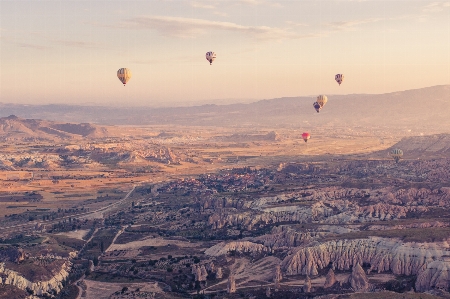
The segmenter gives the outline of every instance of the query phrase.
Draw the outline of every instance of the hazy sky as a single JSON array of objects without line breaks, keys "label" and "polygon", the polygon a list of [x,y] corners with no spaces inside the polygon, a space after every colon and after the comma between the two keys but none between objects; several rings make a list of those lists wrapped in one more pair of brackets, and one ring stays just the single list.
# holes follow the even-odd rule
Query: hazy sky
[{"label": "hazy sky", "polygon": [[[232,99],[267,99],[276,97],[324,94],[381,93],[450,83],[450,1],[315,0],[311,1],[296,0],[286,1],[257,0],[187,1],[182,0],[108,1],[91,0],[87,1],[0,0],[0,102],[36,104],[47,103],[133,105],[171,104],[207,100]],[[116,77],[116,72],[121,66],[131,69],[133,76],[125,88]],[[210,66],[205,57],[206,51],[216,51],[217,60]],[[335,73],[344,73],[345,81],[340,87],[334,80]]]}]

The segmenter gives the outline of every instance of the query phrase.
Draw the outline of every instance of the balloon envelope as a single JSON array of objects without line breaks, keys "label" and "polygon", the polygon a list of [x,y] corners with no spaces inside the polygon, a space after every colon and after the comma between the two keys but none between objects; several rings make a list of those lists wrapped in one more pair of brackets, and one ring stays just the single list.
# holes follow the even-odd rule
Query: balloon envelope
[{"label": "balloon envelope", "polygon": [[390,152],[390,156],[397,162],[395,163],[398,163],[400,159],[401,159],[403,155],[403,151],[400,149],[394,149]]},{"label": "balloon envelope", "polygon": [[208,52],[207,52],[205,56],[206,56],[206,59],[210,62],[210,66],[212,63],[216,58],[216,53],[211,51],[210,51]]},{"label": "balloon envelope", "polygon": [[344,79],[344,75],[342,74],[336,74],[335,77],[335,79],[339,85],[341,84]]},{"label": "balloon envelope", "polygon": [[303,140],[306,142],[310,139],[310,134],[306,132],[305,131],[302,135]]},{"label": "balloon envelope", "polygon": [[117,76],[119,79],[124,85],[125,86],[126,84],[130,79],[132,75],[131,71],[129,69],[125,68],[122,68],[117,71]]},{"label": "balloon envelope", "polygon": [[319,95],[317,98],[316,102],[313,103],[313,105],[317,112],[319,112],[324,106],[327,102],[327,96],[323,95]]}]

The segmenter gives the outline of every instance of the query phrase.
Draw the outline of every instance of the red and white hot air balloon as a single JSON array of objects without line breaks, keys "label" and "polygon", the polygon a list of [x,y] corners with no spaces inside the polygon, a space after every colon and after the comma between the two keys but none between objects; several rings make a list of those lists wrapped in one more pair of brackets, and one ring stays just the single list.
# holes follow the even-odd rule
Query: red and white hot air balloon
[{"label": "red and white hot air balloon", "polygon": [[305,131],[302,135],[303,140],[306,142],[310,139],[310,134],[306,132]]}]

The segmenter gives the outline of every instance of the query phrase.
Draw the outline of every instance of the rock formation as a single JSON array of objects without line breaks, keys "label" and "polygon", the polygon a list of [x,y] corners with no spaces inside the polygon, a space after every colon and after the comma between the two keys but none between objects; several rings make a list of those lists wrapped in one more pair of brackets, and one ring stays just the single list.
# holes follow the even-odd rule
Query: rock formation
[{"label": "rock formation", "polygon": [[195,278],[195,281],[205,281],[207,280],[207,276],[208,274],[206,269],[204,265],[194,265],[196,264],[192,265],[192,271],[191,271]]},{"label": "rock formation", "polygon": [[222,268],[220,267],[218,267],[216,273],[216,277],[217,279],[221,279],[223,277]]},{"label": "rock formation", "polygon": [[263,245],[267,247],[271,250],[278,249],[285,249],[300,246],[321,238],[326,235],[326,233],[318,232],[299,232],[286,225],[281,225],[278,227],[274,227],[270,234],[266,234],[262,236],[254,238],[251,238],[251,240],[258,243],[263,242]]},{"label": "rock formation", "polygon": [[213,262],[210,263],[206,265],[208,266],[206,266],[208,271],[213,272],[213,273],[217,271],[216,270],[215,266]]},{"label": "rock formation", "polygon": [[306,293],[312,292],[311,291],[311,286],[312,288],[311,280],[309,276],[306,276],[305,282],[303,287],[303,291]]},{"label": "rock formation", "polygon": [[369,287],[369,283],[366,274],[358,262],[354,267],[353,266],[352,272],[348,279],[348,281],[350,284],[353,290],[357,292],[363,292],[368,291]]},{"label": "rock formation", "polygon": [[227,243],[222,242],[215,245],[205,250],[205,254],[211,256],[216,256],[225,255],[231,251],[243,252],[256,253],[265,252],[269,251],[268,248],[263,245],[246,241],[235,241]]},{"label": "rock formation", "polygon": [[6,249],[0,250],[0,262],[4,262],[8,261],[16,263],[19,263],[24,260],[26,256],[24,250],[20,248],[12,247],[7,247]]},{"label": "rock formation", "polygon": [[0,263],[0,275],[3,276],[3,283],[6,284],[12,285],[22,290],[26,290],[28,289],[34,292],[35,295],[41,296],[45,295],[49,295],[53,293],[59,293],[63,287],[62,283],[68,276],[72,265],[70,261],[66,261],[62,266],[60,271],[49,280],[47,281],[42,281],[34,282],[30,281],[18,273],[14,271],[10,270],[6,268],[4,263]]},{"label": "rock formation", "polygon": [[294,275],[298,274],[307,275],[317,275],[318,271],[331,263],[335,269],[344,270],[349,270],[353,265],[366,263],[371,265],[369,272],[373,270],[379,272],[390,271],[394,274],[399,275],[416,275],[426,268],[428,264],[436,258],[442,257],[450,247],[447,242],[425,243],[404,243],[398,240],[394,240],[376,237],[370,237],[367,239],[343,240],[328,241],[322,244],[302,248],[293,254],[285,258],[283,262],[283,267],[287,275]]},{"label": "rock formation", "polygon": [[326,278],[324,285],[324,288],[328,288],[333,286],[336,282],[336,280],[334,272],[331,268],[327,273]]},{"label": "rock formation", "polygon": [[[307,223],[313,221],[326,224],[339,224],[369,222],[405,218],[410,212],[427,212],[429,207],[450,205],[450,188],[443,187],[438,189],[412,188],[395,190],[390,187],[372,190],[332,187],[318,189],[310,189],[292,193],[281,194],[275,197],[259,198],[252,201],[246,201],[226,198],[208,199],[201,203],[202,209],[213,209],[214,213],[209,216],[208,223],[212,229],[220,229],[227,226],[241,226],[248,230],[252,230],[262,225],[284,222],[292,222]],[[309,204],[295,205],[295,204],[273,207],[274,203],[281,203],[293,199]]]},{"label": "rock formation", "polygon": [[229,278],[228,276],[227,293],[234,293],[236,292],[236,288],[235,279],[233,274],[230,274]]},{"label": "rock formation", "polygon": [[322,220],[329,216],[333,215],[333,209],[326,206],[319,202],[309,207],[288,206],[272,208],[266,208],[263,214],[255,211],[249,211],[236,213],[222,212],[211,215],[208,220],[209,225],[214,229],[220,229],[228,225],[235,226],[242,226],[249,230],[251,230],[260,223],[264,224],[284,222],[290,222],[294,221],[302,223],[306,223],[315,220]]},{"label": "rock formation", "polygon": [[203,264],[200,268],[200,272],[201,276],[198,278],[202,280],[200,281],[206,281],[207,279],[208,274],[206,269],[204,265]]},{"label": "rock formation", "polygon": [[444,260],[440,260],[434,261],[428,264],[426,269],[419,274],[416,281],[415,287],[417,292],[424,292],[428,290],[435,289],[439,289],[448,290],[450,287],[450,260],[448,260],[448,257],[444,257]]},{"label": "rock formation", "polygon": [[277,289],[279,288],[279,284],[282,279],[281,265],[277,265],[275,272],[274,279],[275,284],[275,288]]}]

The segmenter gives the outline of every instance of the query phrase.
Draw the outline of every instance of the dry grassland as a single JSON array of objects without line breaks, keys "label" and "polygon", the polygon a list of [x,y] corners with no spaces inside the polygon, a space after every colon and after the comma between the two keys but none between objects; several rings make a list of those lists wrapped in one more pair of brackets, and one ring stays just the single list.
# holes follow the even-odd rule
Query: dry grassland
[{"label": "dry grassland", "polygon": [[86,295],[85,299],[106,299],[110,297],[110,295],[117,291],[121,291],[125,287],[131,290],[140,289],[141,291],[152,292],[160,294],[164,294],[162,288],[156,283],[111,283],[103,282],[88,280],[84,280],[87,286]]}]

